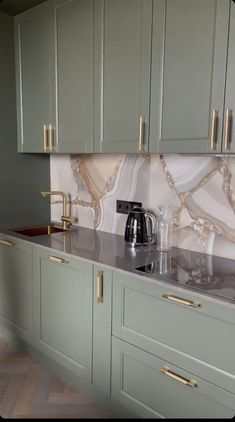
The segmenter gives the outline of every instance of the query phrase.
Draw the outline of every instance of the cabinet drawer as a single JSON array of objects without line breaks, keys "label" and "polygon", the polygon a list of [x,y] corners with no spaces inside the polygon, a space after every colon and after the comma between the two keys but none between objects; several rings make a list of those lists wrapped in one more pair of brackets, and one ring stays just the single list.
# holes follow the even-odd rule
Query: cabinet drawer
[{"label": "cabinet drawer", "polygon": [[[180,358],[184,363],[187,356],[194,357],[196,364],[199,359],[205,366],[201,377],[207,370],[207,379],[223,388],[235,393],[235,368],[234,361],[235,339],[235,308],[223,306],[218,303],[196,296],[187,290],[180,292],[166,283],[166,287],[162,287],[156,284],[148,283],[143,280],[115,272],[113,279],[113,324],[112,331],[114,335],[165,359],[167,352],[170,360],[171,349],[177,349]],[[200,307],[193,307],[166,299],[164,295],[169,293],[173,296],[180,297],[188,301],[200,302]],[[191,360],[188,360],[188,370],[191,370]],[[202,367],[201,362],[198,366],[199,376]],[[168,347],[164,349],[163,345]]]},{"label": "cabinet drawer", "polygon": [[[142,417],[189,418],[231,418],[235,413],[235,396],[212,384],[168,362],[141,350],[123,341],[113,337],[112,346],[112,397]],[[192,386],[186,384],[189,380]]]}]

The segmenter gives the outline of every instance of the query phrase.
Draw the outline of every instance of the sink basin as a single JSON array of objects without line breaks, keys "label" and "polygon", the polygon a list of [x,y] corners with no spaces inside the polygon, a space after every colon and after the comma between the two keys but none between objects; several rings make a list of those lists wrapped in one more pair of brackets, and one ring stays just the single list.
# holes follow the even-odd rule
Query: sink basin
[{"label": "sink basin", "polygon": [[35,236],[45,235],[49,235],[53,233],[59,232],[63,232],[64,230],[61,228],[54,226],[49,225],[45,225],[43,226],[39,226],[22,229],[18,229],[14,230],[13,231],[17,233],[32,237]]}]

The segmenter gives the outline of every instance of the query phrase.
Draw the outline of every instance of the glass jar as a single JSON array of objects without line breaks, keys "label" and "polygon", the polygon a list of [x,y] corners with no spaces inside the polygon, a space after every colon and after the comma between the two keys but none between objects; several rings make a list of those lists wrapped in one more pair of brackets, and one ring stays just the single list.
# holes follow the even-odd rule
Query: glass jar
[{"label": "glass jar", "polygon": [[167,251],[171,250],[172,244],[172,219],[175,208],[174,206],[165,206],[161,205],[163,206],[159,206],[160,212],[160,216],[157,223],[157,250],[162,251]]}]

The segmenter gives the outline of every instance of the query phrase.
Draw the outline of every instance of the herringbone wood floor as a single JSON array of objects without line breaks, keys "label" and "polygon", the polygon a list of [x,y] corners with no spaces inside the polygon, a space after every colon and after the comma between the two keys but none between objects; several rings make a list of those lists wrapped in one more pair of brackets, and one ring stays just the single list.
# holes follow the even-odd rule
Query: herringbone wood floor
[{"label": "herringbone wood floor", "polygon": [[80,419],[87,418],[111,418],[111,415],[100,409],[85,396],[60,380],[49,372],[39,364],[35,362],[30,358],[17,351],[12,345],[1,339],[0,340],[0,415],[4,418],[72,418]]}]

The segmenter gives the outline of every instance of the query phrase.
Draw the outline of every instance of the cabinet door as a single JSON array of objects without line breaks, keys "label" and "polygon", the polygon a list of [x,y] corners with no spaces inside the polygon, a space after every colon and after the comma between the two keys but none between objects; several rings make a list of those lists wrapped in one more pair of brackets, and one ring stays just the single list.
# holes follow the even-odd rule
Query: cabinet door
[{"label": "cabinet door", "polygon": [[34,263],[34,271],[35,275],[34,286],[35,333],[36,337],[35,341],[38,348],[52,358],[86,380],[91,380],[92,336],[92,265],[80,261],[73,258],[69,257],[39,248],[35,248]]},{"label": "cabinet door", "polygon": [[171,153],[215,153],[221,152],[222,127],[226,63],[229,11],[229,0],[154,0],[153,21],[153,38],[151,104],[150,152]]},{"label": "cabinet door", "polygon": [[45,126],[49,127],[52,123],[53,101],[53,95],[52,91],[53,87],[54,69],[53,44],[53,12],[52,3],[49,1],[27,11],[15,17],[16,71],[17,97],[18,140],[18,150],[21,152],[42,152],[46,150],[45,142],[49,139],[46,139]]},{"label": "cabinet door", "polygon": [[32,343],[33,323],[32,298],[33,285],[32,262],[33,258],[32,247],[25,242],[1,234],[0,237],[0,322],[3,329],[6,329],[30,343]]},{"label": "cabinet door", "polygon": [[93,77],[94,61],[93,57],[94,45],[94,0],[56,0],[55,4],[56,40],[56,69],[57,117],[56,150],[59,152],[79,152],[83,153],[88,152],[93,152]]},{"label": "cabinet door", "polygon": [[112,289],[112,272],[108,270],[104,270],[102,267],[94,266],[94,297],[93,299],[94,303],[93,326],[93,383],[99,392],[105,395],[110,395],[111,365],[111,309],[112,295],[111,297]]},{"label": "cabinet door", "polygon": [[151,34],[152,0],[100,0],[96,13],[96,44],[95,58],[96,62],[95,95],[95,148],[96,152],[118,153],[148,151],[149,123],[150,64],[151,44]]},{"label": "cabinet door", "polygon": [[233,1],[231,1],[230,21],[229,36],[228,56],[227,69],[226,90],[225,101],[224,120],[225,124],[224,125],[223,148],[223,152],[230,153],[235,153],[235,93],[234,86],[235,64],[235,5]]}]

